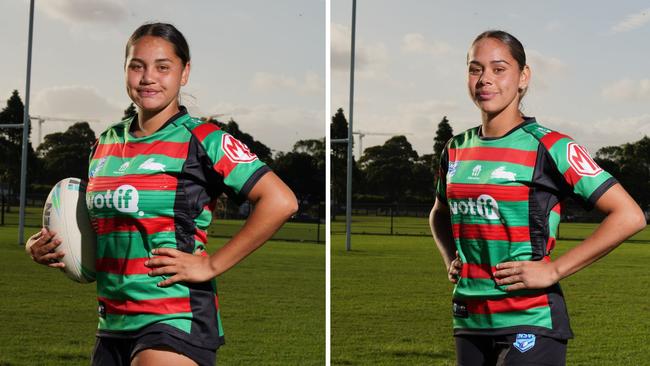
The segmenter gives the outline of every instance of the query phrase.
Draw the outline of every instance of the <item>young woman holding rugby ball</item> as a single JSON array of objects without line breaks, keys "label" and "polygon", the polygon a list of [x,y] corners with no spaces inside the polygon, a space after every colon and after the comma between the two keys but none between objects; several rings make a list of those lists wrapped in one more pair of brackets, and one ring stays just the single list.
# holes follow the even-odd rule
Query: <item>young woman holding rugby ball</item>
[{"label": "young woman holding rugby ball", "polygon": [[[96,269],[99,317],[97,338],[92,365],[215,365],[216,349],[223,343],[223,332],[219,315],[215,277],[225,272],[264,243],[297,209],[296,198],[289,188],[243,144],[214,125],[191,117],[179,102],[180,87],[187,83],[190,72],[189,48],[183,35],[171,24],[155,23],[140,26],[127,41],[125,57],[126,92],[138,108],[137,116],[121,121],[102,133],[92,150],[87,195],[91,220],[98,235]],[[214,201],[224,192],[237,201],[250,200],[256,207],[245,224],[224,246],[209,257],[205,250]],[[44,229],[29,244],[29,251],[36,262],[53,267],[61,267],[57,260],[65,254],[51,252],[60,242]],[[101,205],[101,196],[120,195],[122,205]]]}]

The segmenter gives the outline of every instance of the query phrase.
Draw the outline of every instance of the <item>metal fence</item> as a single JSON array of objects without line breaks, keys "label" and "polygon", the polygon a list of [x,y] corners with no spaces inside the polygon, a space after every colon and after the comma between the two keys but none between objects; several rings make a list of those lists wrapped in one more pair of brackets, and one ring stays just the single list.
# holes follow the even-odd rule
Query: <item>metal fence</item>
[{"label": "metal fence", "polygon": [[[431,236],[428,218],[433,204],[420,204],[398,203],[394,204],[376,203],[352,202],[352,234]],[[602,221],[604,215],[596,210],[586,211],[576,202],[569,200],[564,203],[562,211],[562,222],[593,223]],[[332,234],[345,234],[345,206],[332,205],[331,230]]]},{"label": "metal fence", "polygon": [[[325,244],[325,207],[324,202],[313,203],[309,202],[301,202],[297,213],[273,236],[273,240]],[[247,202],[239,206],[224,195],[218,199],[213,215],[213,221],[208,230],[209,236],[222,238],[231,237],[240,230],[253,208],[251,204]],[[27,211],[26,216],[26,227],[30,229],[41,227],[42,210],[47,196],[42,194],[27,195],[26,200]],[[18,212],[19,198],[14,195],[0,194],[0,225],[18,225]]]}]

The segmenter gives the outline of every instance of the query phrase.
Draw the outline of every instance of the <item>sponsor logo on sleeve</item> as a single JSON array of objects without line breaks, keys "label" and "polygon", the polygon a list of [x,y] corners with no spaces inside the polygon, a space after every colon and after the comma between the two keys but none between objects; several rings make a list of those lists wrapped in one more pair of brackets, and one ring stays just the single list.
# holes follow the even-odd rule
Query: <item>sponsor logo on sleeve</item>
[{"label": "sponsor logo on sleeve", "polygon": [[585,148],[579,145],[574,142],[570,142],[567,146],[567,159],[572,167],[578,175],[585,176],[589,176],[594,177],[603,172],[603,169],[597,165],[595,161],[591,158],[589,154]]},{"label": "sponsor logo on sleeve", "polygon": [[254,161],[258,159],[256,155],[250,151],[248,147],[244,144],[227,133],[222,136],[222,142],[221,147],[228,159],[236,163],[248,163]]},{"label": "sponsor logo on sleeve", "polygon": [[531,349],[535,346],[536,338],[535,334],[526,334],[520,333],[516,335],[515,343],[514,341],[513,345],[514,347],[522,353],[523,353]]}]

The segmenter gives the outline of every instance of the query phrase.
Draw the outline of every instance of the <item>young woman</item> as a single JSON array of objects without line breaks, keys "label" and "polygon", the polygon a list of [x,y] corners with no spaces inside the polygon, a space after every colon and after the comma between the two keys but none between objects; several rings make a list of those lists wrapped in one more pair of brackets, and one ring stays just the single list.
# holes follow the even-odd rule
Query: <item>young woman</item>
[{"label": "young woman", "polygon": [[[514,36],[502,31],[488,31],[479,35],[472,44],[467,57],[469,95],[481,112],[482,124],[452,138],[443,152],[436,201],[430,216],[431,229],[448,271],[449,280],[455,284],[453,296],[453,323],[458,365],[564,365],[567,340],[573,336],[559,281],[596,261],[645,226],[645,219],[639,207],[615,179],[596,164],[584,149],[567,136],[540,126],[534,118],[524,116],[518,108],[532,76],[522,45]],[[549,256],[555,244],[561,204],[569,196],[579,201],[588,209],[595,207],[607,216],[593,233],[581,243],[552,262]]]},{"label": "young woman", "polygon": [[[96,267],[99,319],[97,338],[92,365],[215,365],[217,347],[223,343],[223,338],[214,278],[226,271],[260,246],[297,210],[297,202],[291,190],[243,144],[214,125],[192,118],[178,101],[180,88],[187,83],[190,72],[189,48],[182,34],[171,24],[154,23],[140,26],[127,41],[125,60],[126,91],[139,110],[137,115],[114,125],[101,134],[91,153],[87,199],[91,220],[98,235]],[[240,231],[226,244],[209,257],[206,253],[207,228],[211,222],[213,205],[222,192],[239,201],[248,200],[256,206]],[[31,241],[29,251],[36,262],[53,267],[63,267],[57,261],[65,254],[51,252],[61,242],[43,228],[38,237]]]}]

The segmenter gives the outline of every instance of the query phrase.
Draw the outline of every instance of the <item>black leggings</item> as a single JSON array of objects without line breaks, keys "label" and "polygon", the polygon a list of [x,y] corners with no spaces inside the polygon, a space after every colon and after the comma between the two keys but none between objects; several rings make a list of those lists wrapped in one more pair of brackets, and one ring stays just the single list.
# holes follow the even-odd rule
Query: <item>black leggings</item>
[{"label": "black leggings", "polygon": [[566,362],[566,355],[567,341],[541,336],[529,334],[511,334],[500,336],[485,336],[463,335],[455,336],[457,361],[457,366],[534,366],[538,365],[553,366],[564,366]]}]

